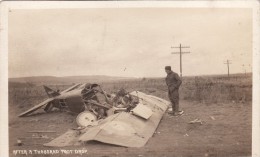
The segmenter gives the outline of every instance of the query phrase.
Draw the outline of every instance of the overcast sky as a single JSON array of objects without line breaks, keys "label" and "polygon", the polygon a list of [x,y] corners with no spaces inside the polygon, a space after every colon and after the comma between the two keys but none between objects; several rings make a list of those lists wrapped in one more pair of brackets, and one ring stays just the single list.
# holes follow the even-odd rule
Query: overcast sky
[{"label": "overcast sky", "polygon": [[[163,77],[166,75],[164,71],[165,65],[171,65],[173,70],[179,73],[179,55],[170,53],[179,50],[170,48],[180,44],[191,47],[185,51],[192,52],[183,56],[183,75],[227,74],[227,66],[223,64],[226,59],[232,60],[230,67],[230,73],[241,73],[245,70],[251,72],[252,58],[252,13],[250,9],[179,9],[175,8],[125,9],[120,8],[110,9],[88,9],[24,10],[12,10],[9,14],[9,77],[36,76],[45,76],[102,75],[140,77]],[[243,70],[243,63],[245,66]]]}]

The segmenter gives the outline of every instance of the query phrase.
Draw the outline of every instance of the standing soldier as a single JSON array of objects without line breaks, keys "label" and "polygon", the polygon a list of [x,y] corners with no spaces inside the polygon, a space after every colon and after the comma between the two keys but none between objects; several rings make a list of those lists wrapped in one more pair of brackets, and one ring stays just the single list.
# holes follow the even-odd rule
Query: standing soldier
[{"label": "standing soldier", "polygon": [[168,96],[172,104],[172,114],[175,116],[182,115],[183,113],[183,111],[179,111],[179,88],[182,82],[178,74],[174,72],[171,70],[171,66],[166,66],[165,69],[166,74],[167,72],[166,83],[168,87]]}]

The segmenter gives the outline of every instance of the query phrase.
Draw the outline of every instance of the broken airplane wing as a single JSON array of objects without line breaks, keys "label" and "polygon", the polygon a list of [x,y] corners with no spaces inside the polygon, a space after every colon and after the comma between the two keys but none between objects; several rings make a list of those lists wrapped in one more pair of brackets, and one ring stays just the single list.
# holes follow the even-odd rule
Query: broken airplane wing
[{"label": "broken airplane wing", "polygon": [[[44,88],[47,94],[50,98],[49,98],[37,105],[24,112],[17,116],[21,117],[26,116],[39,109],[46,105],[55,99],[56,96],[60,95],[60,94],[54,91],[46,86],[44,86]],[[61,92],[61,94],[63,94],[76,89],[85,84],[76,84]],[[52,91],[53,93],[53,94],[51,93]]]},{"label": "broken airplane wing", "polygon": [[49,103],[54,100],[54,98],[51,98],[47,99],[41,103],[24,112],[17,116],[22,117],[28,115],[33,112],[41,108],[45,105]]},{"label": "broken airplane wing", "polygon": [[66,133],[48,143],[44,144],[45,146],[56,147],[60,147],[67,146],[94,140],[99,141],[105,143],[111,144],[128,147],[141,147],[145,145],[149,139],[153,134],[158,126],[161,119],[163,115],[169,106],[169,102],[163,99],[140,92],[135,91],[129,94],[138,97],[140,101],[140,105],[144,105],[138,109],[138,116],[131,112],[121,112],[110,116],[105,119],[98,121],[98,124],[86,129],[80,134],[77,134],[78,130],[70,130]]}]

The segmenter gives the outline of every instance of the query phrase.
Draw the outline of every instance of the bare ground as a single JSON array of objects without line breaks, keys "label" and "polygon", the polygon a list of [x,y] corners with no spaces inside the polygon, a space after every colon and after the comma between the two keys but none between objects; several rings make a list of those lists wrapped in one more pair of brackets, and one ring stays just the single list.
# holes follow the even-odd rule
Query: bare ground
[{"label": "bare ground", "polygon": [[[152,156],[163,156],[167,157],[178,156],[188,157],[195,156],[235,156],[251,156],[252,107],[251,102],[243,103],[207,104],[181,100],[181,108],[185,111],[184,115],[177,117],[173,117],[165,113],[156,131],[145,146],[141,148],[128,148],[100,143],[98,142],[90,142],[83,146],[77,146],[61,148],[51,148],[45,147],[41,144],[51,141],[51,139],[56,137],[64,133],[70,128],[76,127],[75,116],[64,112],[55,112],[43,114],[37,114],[33,116],[22,118],[17,117],[18,113],[25,110],[25,108],[21,108],[10,105],[9,110],[9,134],[10,156],[15,156],[13,150],[58,150],[62,149],[71,150],[87,150],[87,154],[79,155],[74,153],[68,155],[59,153],[55,155],[26,155],[29,156],[42,156],[46,157],[50,156],[55,157],[62,156],[86,156],[90,157],[95,156],[103,157],[126,156],[128,157],[133,156],[139,157]],[[43,133],[40,135],[47,135],[42,139],[32,138],[34,134],[27,131],[40,130],[57,131],[54,133]],[[189,124],[189,122],[197,118],[202,119],[202,124]],[[23,145],[18,147],[17,143],[17,139],[21,139]],[[21,154],[16,156],[26,156]]]}]

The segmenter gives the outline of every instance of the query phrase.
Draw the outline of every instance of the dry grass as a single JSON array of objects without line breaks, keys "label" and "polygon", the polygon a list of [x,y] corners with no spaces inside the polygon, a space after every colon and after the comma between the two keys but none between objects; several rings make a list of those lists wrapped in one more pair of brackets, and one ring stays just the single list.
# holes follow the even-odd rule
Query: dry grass
[{"label": "dry grass", "polygon": [[[183,78],[183,83],[180,90],[181,102],[181,107],[185,112],[184,116],[177,117],[173,117],[165,113],[159,126],[153,136],[143,148],[129,148],[119,147],[111,145],[87,143],[82,146],[67,147],[63,149],[74,150],[87,149],[90,156],[126,156],[130,157],[137,156],[182,156],[186,157],[193,156],[250,156],[251,152],[252,132],[252,109],[251,105],[252,89],[252,77],[239,75],[228,78],[223,76],[207,77],[187,77]],[[9,144],[10,156],[14,156],[12,150],[35,150],[58,149],[41,146],[43,144],[50,141],[50,139],[38,139],[29,138],[22,141],[25,145],[19,146],[16,145],[18,139],[25,137],[33,137],[27,130],[37,130],[37,128],[49,130],[55,130],[58,134],[48,134],[48,137],[55,138],[65,132],[70,128],[75,128],[77,125],[75,121],[76,116],[68,113],[58,112],[39,114],[18,119],[17,115],[47,98],[43,87],[38,84],[18,84],[9,83]],[[163,78],[138,79],[125,81],[109,82],[100,83],[107,92],[114,92],[121,88],[124,88],[129,91],[137,90],[167,99],[167,88]],[[67,88],[73,84],[61,85],[52,85],[50,83],[49,87],[62,90]],[[197,118],[201,119],[204,124],[190,124],[189,122]],[[246,103],[232,103],[241,101]],[[69,156],[60,154],[56,156]]]},{"label": "dry grass", "polygon": [[[210,103],[238,102],[246,102],[252,100],[252,76],[237,75],[237,76],[228,77],[222,76],[208,77],[210,76],[200,77],[184,77],[183,82],[180,89],[180,99]],[[167,91],[167,87],[164,78],[144,78],[142,79],[138,79],[128,80],[113,82],[104,82],[100,83],[105,90],[110,93],[115,92],[121,88],[123,88],[130,92],[136,90],[140,91],[160,97],[168,100]],[[42,100],[47,98],[46,94],[42,86],[37,85],[29,83],[9,83],[9,100],[10,104],[21,104],[27,101],[33,103],[37,100]],[[71,84],[66,84],[62,85],[47,85],[53,89],[58,89],[63,90],[71,86]]]},{"label": "dry grass", "polygon": [[[185,100],[205,102],[208,103],[212,103],[235,102],[244,102],[252,100],[252,78],[249,74],[248,76],[241,75],[239,76],[227,77],[221,76],[217,77],[187,77],[183,78],[183,82],[180,88],[180,98]],[[138,90],[150,94],[166,99],[168,99],[167,91],[167,87],[163,78],[158,78],[154,79],[143,79],[128,81],[122,81],[115,83],[101,83],[107,91],[115,91],[121,88],[125,88],[129,91]]]}]

